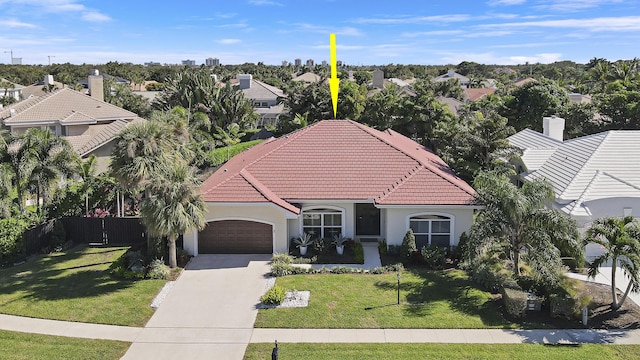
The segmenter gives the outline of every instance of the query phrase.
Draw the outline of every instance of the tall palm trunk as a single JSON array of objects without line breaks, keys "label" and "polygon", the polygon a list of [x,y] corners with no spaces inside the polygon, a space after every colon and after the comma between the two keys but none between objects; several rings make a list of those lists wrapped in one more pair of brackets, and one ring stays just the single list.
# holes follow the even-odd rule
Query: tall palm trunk
[{"label": "tall palm trunk", "polygon": [[612,309],[617,310],[621,305],[618,304],[617,292],[616,281],[617,258],[617,257],[614,256],[612,260],[612,264],[611,285],[613,304],[612,302]]},{"label": "tall palm trunk", "polygon": [[176,244],[177,236],[172,235],[168,237],[169,247],[169,264],[170,268],[174,268],[177,267],[177,253]]}]

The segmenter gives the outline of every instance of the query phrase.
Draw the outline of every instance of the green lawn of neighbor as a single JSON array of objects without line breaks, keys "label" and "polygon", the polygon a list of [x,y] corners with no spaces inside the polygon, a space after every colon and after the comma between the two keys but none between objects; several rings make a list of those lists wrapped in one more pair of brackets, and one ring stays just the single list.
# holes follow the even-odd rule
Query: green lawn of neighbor
[{"label": "green lawn of neighbor", "polygon": [[83,339],[13,332],[0,330],[0,359],[7,360],[41,360],[60,359],[71,360],[75,359],[80,360],[114,360],[119,359],[125,354],[131,343],[117,341],[101,340]]},{"label": "green lawn of neighbor", "polygon": [[420,269],[402,271],[401,286],[401,305],[397,306],[397,279],[395,273],[379,275],[367,274],[333,274],[285,276],[277,279],[277,284],[288,290],[311,290],[309,307],[298,308],[264,309],[259,311],[255,325],[259,328],[515,328],[519,327],[544,328],[550,326],[543,323],[514,323],[503,317],[499,300],[494,299],[490,293],[479,289],[461,270],[431,271]]},{"label": "green lawn of neighbor", "polygon": [[[575,347],[561,346],[549,346],[537,344],[392,344],[353,344],[299,343],[292,344],[284,343],[279,345],[279,360],[293,359],[318,360],[330,359],[335,360],[358,360],[365,359],[388,360],[443,359],[466,359],[509,360],[513,359],[532,360],[536,359],[551,360],[600,359],[604,360],[625,359],[640,359],[640,345],[598,345],[588,344]],[[272,344],[249,344],[244,356],[244,360],[264,360],[271,359]]]},{"label": "green lawn of neighbor", "polygon": [[121,256],[128,247],[94,247],[80,246],[63,253],[39,256],[21,265],[0,270],[0,313],[38,318],[94,323],[133,326],[143,326],[153,314],[153,309],[149,305],[164,284],[165,280],[152,280],[134,281],[111,278],[108,269],[110,264]]}]

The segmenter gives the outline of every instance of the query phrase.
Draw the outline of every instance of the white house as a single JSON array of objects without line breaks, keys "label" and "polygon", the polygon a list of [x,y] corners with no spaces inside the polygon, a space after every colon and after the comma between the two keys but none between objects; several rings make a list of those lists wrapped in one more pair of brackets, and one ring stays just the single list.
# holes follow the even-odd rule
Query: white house
[{"label": "white house", "polygon": [[201,185],[201,193],[207,205],[206,219],[208,224],[204,230],[184,235],[184,249],[195,255],[206,253],[263,253],[288,252],[290,239],[307,232],[316,238],[329,238],[340,235],[357,239],[385,239],[389,245],[400,245],[403,237],[410,227],[415,233],[418,246],[433,244],[449,247],[457,245],[461,234],[470,228],[473,218],[475,190],[455,175],[440,158],[428,149],[392,130],[382,132],[350,120],[324,120],[277,139],[271,138],[236,156],[222,166]]},{"label": "white house", "polygon": [[[585,231],[595,219],[607,216],[616,217],[631,215],[638,217],[640,212],[640,130],[613,130],[569,140],[563,142],[564,119],[557,117],[545,117],[544,122],[544,133],[540,133],[526,129],[510,137],[510,143],[522,149],[523,155],[518,169],[520,180],[525,181],[540,178],[548,179],[554,187],[556,197],[552,206],[576,220],[581,230]],[[593,254],[588,247],[587,255]]]}]

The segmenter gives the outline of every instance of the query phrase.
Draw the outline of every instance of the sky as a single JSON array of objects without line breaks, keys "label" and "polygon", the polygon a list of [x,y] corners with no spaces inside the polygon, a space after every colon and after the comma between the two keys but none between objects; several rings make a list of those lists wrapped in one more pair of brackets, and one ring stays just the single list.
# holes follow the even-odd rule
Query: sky
[{"label": "sky", "polygon": [[208,57],[219,58],[222,64],[238,64],[248,62],[279,65],[284,61],[314,59],[316,63],[329,59],[329,34],[336,33],[337,59],[352,65],[418,64],[431,65],[457,64],[463,61],[507,65],[568,60],[584,63],[595,57],[613,60],[640,57],[640,0],[417,0],[357,1],[317,0],[313,1],[265,0],[151,1],[145,0],[0,0],[0,63],[11,63],[11,52],[25,64],[72,63],[102,64],[111,61],[138,63],[155,62],[175,64],[189,58],[202,65]]}]

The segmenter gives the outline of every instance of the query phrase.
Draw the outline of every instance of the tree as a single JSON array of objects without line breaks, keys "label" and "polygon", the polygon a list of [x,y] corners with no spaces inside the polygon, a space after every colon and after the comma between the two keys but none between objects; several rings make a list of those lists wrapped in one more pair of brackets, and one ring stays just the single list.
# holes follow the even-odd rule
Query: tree
[{"label": "tree", "polygon": [[40,213],[40,198],[45,206],[51,197],[52,192],[55,188],[55,183],[61,179],[70,177],[74,172],[76,163],[81,160],[73,150],[70,144],[64,139],[55,135],[50,129],[30,128],[25,133],[23,145],[27,150],[25,151],[31,159],[32,166],[27,178],[28,183],[35,192],[36,204],[37,213]]},{"label": "tree", "polygon": [[520,131],[526,128],[530,128],[537,131],[542,131],[542,117],[558,114],[562,108],[570,102],[566,91],[558,86],[552,81],[547,80],[538,82],[530,82],[518,88],[509,96],[505,102],[505,108],[501,114],[509,119],[509,124],[514,127],[516,131]]},{"label": "tree", "polygon": [[82,181],[82,185],[81,190],[84,196],[85,200],[85,216],[88,216],[89,208],[89,196],[93,190],[97,175],[97,164],[96,157],[93,153],[86,161],[82,161],[78,162],[76,171]]},{"label": "tree", "polygon": [[[589,265],[588,276],[595,277],[598,273],[600,267],[611,261],[611,275],[612,309],[617,310],[622,306],[630,291],[636,291],[640,290],[640,222],[631,216],[627,216],[622,218],[614,218],[608,217],[595,220],[592,226],[586,231],[585,244],[594,243],[599,245],[604,249],[604,253],[593,260]],[[618,301],[616,285],[616,273],[619,266],[630,279],[628,286],[622,298]]]},{"label": "tree", "polygon": [[180,234],[204,228],[205,222],[205,204],[198,192],[198,181],[192,169],[183,162],[169,162],[162,165],[163,171],[152,178],[147,187],[147,197],[141,202],[141,219],[150,235],[160,237],[167,237],[169,244],[169,263],[171,268],[175,268],[177,264],[176,249],[176,240]]},{"label": "tree", "polygon": [[560,256],[570,256],[582,260],[582,247],[579,241],[577,227],[574,221],[554,210],[545,208],[545,204],[555,198],[552,186],[544,180],[536,180],[527,182],[520,188],[511,183],[507,177],[487,172],[478,174],[473,184],[477,191],[477,199],[485,207],[478,212],[475,222],[470,231],[471,248],[475,255],[481,255],[483,250],[492,245],[504,250],[513,263],[513,270],[516,275],[521,275],[521,258],[524,254],[528,264],[535,270],[536,276],[544,281],[552,282],[557,281],[561,263]]},{"label": "tree", "polygon": [[216,134],[214,134],[214,137],[220,145],[223,145],[227,147],[227,162],[230,157],[230,146],[234,145],[240,142],[242,137],[246,134],[240,131],[240,126],[235,123],[231,123],[226,129],[226,130],[216,125]]}]

